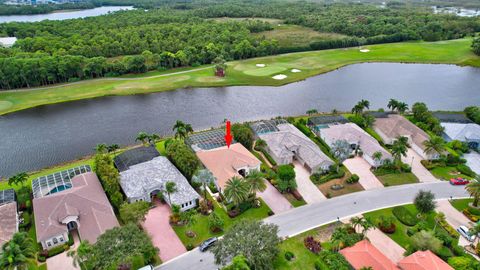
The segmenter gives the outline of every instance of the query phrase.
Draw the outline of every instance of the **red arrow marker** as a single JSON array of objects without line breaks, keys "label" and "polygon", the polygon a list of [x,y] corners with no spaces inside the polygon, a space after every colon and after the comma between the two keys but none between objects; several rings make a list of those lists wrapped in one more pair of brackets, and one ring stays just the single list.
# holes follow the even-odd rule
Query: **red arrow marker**
[{"label": "red arrow marker", "polygon": [[228,148],[229,148],[233,138],[231,134],[231,124],[229,120],[227,120],[226,123],[226,131],[225,140]]}]

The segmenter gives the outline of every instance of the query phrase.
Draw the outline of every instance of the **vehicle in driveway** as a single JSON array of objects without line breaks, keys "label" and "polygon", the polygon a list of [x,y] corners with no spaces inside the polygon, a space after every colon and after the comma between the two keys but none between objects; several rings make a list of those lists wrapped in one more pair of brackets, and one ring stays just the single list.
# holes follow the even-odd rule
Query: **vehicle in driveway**
[{"label": "vehicle in driveway", "polygon": [[450,179],[450,184],[455,185],[465,185],[469,183],[469,181],[463,178],[459,177],[458,178],[454,178]]},{"label": "vehicle in driveway", "polygon": [[205,251],[216,243],[218,239],[216,238],[218,237],[213,237],[206,240],[200,244],[199,249],[202,253],[203,252]]},{"label": "vehicle in driveway", "polygon": [[458,232],[469,241],[472,242],[476,239],[476,236],[471,234],[469,231],[469,230],[465,225],[464,227],[463,225],[458,228],[457,229]]},{"label": "vehicle in driveway", "polygon": [[141,268],[137,269],[140,270],[154,270],[154,267],[152,265],[149,265],[145,266]]}]

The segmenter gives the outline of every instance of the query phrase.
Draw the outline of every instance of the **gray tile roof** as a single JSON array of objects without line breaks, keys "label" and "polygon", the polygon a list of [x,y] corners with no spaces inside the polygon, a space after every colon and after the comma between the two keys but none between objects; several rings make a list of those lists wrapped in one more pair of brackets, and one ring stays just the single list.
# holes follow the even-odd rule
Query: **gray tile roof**
[{"label": "gray tile roof", "polygon": [[323,116],[310,117],[308,120],[308,125],[312,126],[313,125],[319,125],[335,123],[345,123],[349,122],[344,116],[340,115],[321,115]]},{"label": "gray tile roof", "polygon": [[429,135],[424,131],[414,124],[407,119],[400,115],[391,114],[385,118],[379,118],[375,120],[374,127],[375,130],[379,130],[388,137],[388,139],[394,140],[401,136],[410,137],[413,142],[424,151],[426,147],[422,144],[429,139]]},{"label": "gray tile roof", "polygon": [[459,123],[473,123],[473,121],[472,121],[465,116],[465,114],[461,113],[454,113],[438,112],[434,112],[433,115],[440,120],[440,122]]},{"label": "gray tile roof", "polygon": [[463,123],[443,123],[442,121],[441,125],[445,128],[444,132],[451,140],[468,141],[476,140],[480,140],[480,125],[472,123],[465,124]]},{"label": "gray tile roof", "polygon": [[277,127],[279,131],[265,134],[258,136],[266,142],[270,150],[278,157],[289,157],[293,155],[294,150],[300,158],[305,161],[310,168],[314,168],[318,166],[322,166],[324,164],[332,165],[333,161],[322,152],[316,144],[291,124],[285,123],[287,124],[279,124]]},{"label": "gray tile roof", "polygon": [[149,161],[132,166],[127,170],[120,173],[121,178],[120,183],[125,194],[130,198],[137,198],[147,196],[152,192],[156,190],[165,190],[165,184],[170,181],[175,182],[177,191],[171,194],[172,204],[182,205],[180,204],[191,201],[200,197],[190,185],[187,180],[173,164],[164,156],[159,156]]}]

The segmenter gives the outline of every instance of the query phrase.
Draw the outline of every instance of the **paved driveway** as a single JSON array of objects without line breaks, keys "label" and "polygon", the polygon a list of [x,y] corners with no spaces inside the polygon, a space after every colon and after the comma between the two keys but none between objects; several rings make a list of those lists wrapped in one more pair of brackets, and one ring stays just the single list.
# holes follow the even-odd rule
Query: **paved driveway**
[{"label": "paved driveway", "polygon": [[169,217],[171,213],[170,208],[167,204],[161,204],[160,202],[156,202],[156,207],[152,209],[147,213],[145,222],[142,225],[151,237],[153,244],[160,250],[159,255],[163,262],[165,262],[186,252],[186,249],[174,231],[169,223]]},{"label": "paved driveway", "polygon": [[[63,252],[53,257],[47,259],[46,262],[48,270],[78,270],[81,269],[73,266],[73,261],[72,257],[67,256],[67,252]],[[75,250],[78,246],[80,242],[79,238],[77,233],[73,233],[74,241],[74,245],[70,248]]]},{"label": "paved driveway", "polygon": [[305,167],[298,162],[294,162],[294,168],[296,175],[297,189],[302,196],[305,201],[309,204],[326,200],[327,199],[313,183],[310,179],[310,174]]},{"label": "paved driveway", "polygon": [[[469,228],[472,227],[472,222],[467,218],[460,212],[453,207],[448,200],[442,200],[437,202],[437,206],[436,211],[445,213],[446,221],[455,229],[462,225],[469,227]],[[465,246],[470,244],[471,243],[462,236],[461,235],[459,239],[459,243],[461,246]]]},{"label": "paved driveway", "polygon": [[349,159],[345,160],[343,164],[345,165],[352,174],[357,174],[360,178],[359,182],[364,188],[366,190],[378,188],[383,188],[383,185],[370,170],[371,166],[367,161],[360,157],[356,157]]},{"label": "paved driveway", "polygon": [[402,162],[412,166],[412,173],[416,175],[420,182],[429,182],[440,181],[432,175],[421,163],[422,157],[419,155],[413,150],[409,148],[406,157],[402,157]]},{"label": "paved driveway", "polygon": [[480,154],[476,152],[472,151],[470,152],[472,153],[465,154],[464,157],[467,161],[467,165],[475,172],[480,175]]},{"label": "paved driveway", "polygon": [[269,182],[265,180],[266,185],[267,187],[265,191],[256,193],[265,201],[265,202],[275,214],[277,214],[288,210],[293,208],[293,207],[287,199]]}]

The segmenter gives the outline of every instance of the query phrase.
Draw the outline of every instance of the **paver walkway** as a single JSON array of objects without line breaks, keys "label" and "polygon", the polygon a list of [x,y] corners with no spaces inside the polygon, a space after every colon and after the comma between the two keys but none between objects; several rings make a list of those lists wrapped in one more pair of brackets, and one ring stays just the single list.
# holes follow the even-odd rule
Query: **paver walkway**
[{"label": "paver walkway", "polygon": [[480,154],[476,152],[472,151],[470,152],[472,153],[465,154],[464,157],[467,161],[467,165],[475,172],[480,175]]},{"label": "paver walkway", "polygon": [[412,166],[412,172],[418,178],[420,182],[429,182],[440,181],[432,175],[421,163],[422,157],[415,152],[414,150],[409,148],[406,157],[402,157],[402,162]]},{"label": "paver walkway", "polygon": [[[469,227],[469,228],[472,227],[472,222],[460,212],[452,206],[448,200],[440,200],[442,201],[437,201],[437,206],[436,211],[438,212],[442,212],[445,214],[446,220],[451,226],[455,229],[462,225]],[[460,236],[459,241],[459,245],[464,246],[468,245],[471,243],[462,236]]]},{"label": "paver walkway", "polygon": [[166,204],[161,204],[160,202],[156,202],[156,207],[152,209],[147,213],[145,222],[141,225],[148,233],[151,237],[153,244],[160,250],[159,255],[163,262],[165,262],[182,254],[186,252],[186,249],[172,228],[169,222],[169,217],[171,213],[170,207]]},{"label": "paver walkway", "polygon": [[295,161],[294,164],[294,168],[296,175],[297,189],[302,196],[305,201],[309,204],[326,200],[327,199],[320,191],[310,179],[310,174],[305,167],[303,167],[300,163]]},{"label": "paver walkway", "polygon": [[[49,270],[78,270],[81,268],[75,267],[73,265],[73,258],[68,256],[67,257],[67,252],[63,252],[53,257],[49,258],[46,260],[47,268]],[[74,240],[74,244],[70,249],[70,250],[75,249],[77,248],[80,242],[78,235],[75,231],[72,233]]]},{"label": "paver walkway", "polygon": [[265,202],[275,214],[281,213],[288,210],[293,208],[293,207],[287,199],[269,182],[265,180],[264,180],[266,184],[267,188],[262,192],[257,193]]},{"label": "paver walkway", "polygon": [[378,179],[370,170],[371,166],[367,161],[360,157],[357,157],[345,160],[343,164],[345,165],[352,174],[356,174],[360,177],[359,182],[363,187],[366,190],[378,188],[383,188],[383,185]]}]

